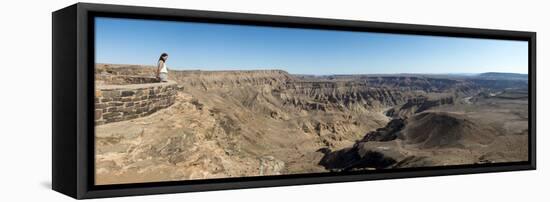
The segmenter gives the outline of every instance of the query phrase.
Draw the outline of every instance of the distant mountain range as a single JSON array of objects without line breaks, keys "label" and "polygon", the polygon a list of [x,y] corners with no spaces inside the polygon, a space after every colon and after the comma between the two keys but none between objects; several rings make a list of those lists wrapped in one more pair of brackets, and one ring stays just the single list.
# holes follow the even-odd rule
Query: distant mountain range
[{"label": "distant mountain range", "polygon": [[482,73],[476,76],[481,77],[482,77],[486,79],[509,79],[516,80],[514,79],[521,80],[527,80],[528,78],[528,74],[510,73],[492,72],[488,72],[486,73]]},{"label": "distant mountain range", "polygon": [[294,74],[292,75],[305,79],[320,79],[324,78],[330,80],[346,78],[367,77],[415,77],[438,78],[462,78],[473,79],[496,80],[528,80],[528,74],[513,73],[495,72],[487,72],[485,73],[440,73],[436,74],[414,73],[406,73],[384,74],[344,74],[322,75]]}]

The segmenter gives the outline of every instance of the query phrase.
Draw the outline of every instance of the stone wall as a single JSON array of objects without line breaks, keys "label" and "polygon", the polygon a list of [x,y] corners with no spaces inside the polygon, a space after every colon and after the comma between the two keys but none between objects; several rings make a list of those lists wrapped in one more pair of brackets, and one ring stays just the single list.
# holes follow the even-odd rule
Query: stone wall
[{"label": "stone wall", "polygon": [[96,85],[119,85],[134,84],[155,83],[159,82],[159,79],[155,77],[151,76],[148,77],[144,76],[136,76],[118,75],[100,74],[96,74],[96,76],[95,81]]},{"label": "stone wall", "polygon": [[172,81],[164,83],[148,83],[140,84],[118,85],[102,85],[96,86],[95,95],[95,121],[96,125],[132,119],[149,115],[161,109],[169,107],[175,102],[177,91],[177,84]]}]

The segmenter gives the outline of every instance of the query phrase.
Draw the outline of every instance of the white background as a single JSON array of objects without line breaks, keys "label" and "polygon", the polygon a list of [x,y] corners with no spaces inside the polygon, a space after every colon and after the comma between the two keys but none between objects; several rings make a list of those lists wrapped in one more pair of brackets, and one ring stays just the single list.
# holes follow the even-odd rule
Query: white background
[{"label": "white background", "polygon": [[[544,126],[549,123],[548,90],[550,83],[548,66],[550,53],[549,6],[543,1],[482,1],[464,0],[451,2],[434,0],[372,1],[355,1],[341,0],[323,1],[271,0],[267,1],[253,0],[214,1],[210,0],[176,1],[93,1],[89,2],[224,11],[346,19],[499,29],[537,31],[537,53],[538,103],[537,110],[538,170],[530,171],[406,179],[269,188],[209,192],[100,199],[114,201],[277,201],[459,201],[523,201],[527,199],[548,200],[550,183],[548,135],[549,129]],[[28,1],[2,0],[0,8],[0,47],[1,51],[0,102],[0,201],[67,201],[71,198],[50,190],[51,182],[51,12],[77,2],[64,0],[48,1]]]}]

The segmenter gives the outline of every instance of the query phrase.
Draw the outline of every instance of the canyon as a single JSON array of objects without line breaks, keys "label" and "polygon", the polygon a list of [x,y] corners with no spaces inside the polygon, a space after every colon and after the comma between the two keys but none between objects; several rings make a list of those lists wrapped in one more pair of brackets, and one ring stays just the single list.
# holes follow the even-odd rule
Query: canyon
[{"label": "canyon", "polygon": [[[281,70],[217,71],[183,70],[170,70],[169,77],[173,97],[160,108],[156,107],[144,116],[135,116],[95,126],[95,184],[115,184],[239,177],[349,171],[526,161],[528,157],[528,82],[525,76],[496,73],[473,75],[374,74],[364,75],[294,75]],[[125,81],[150,82],[155,67],[139,65],[96,64],[96,88],[115,85],[133,86],[142,84],[126,84]]]}]

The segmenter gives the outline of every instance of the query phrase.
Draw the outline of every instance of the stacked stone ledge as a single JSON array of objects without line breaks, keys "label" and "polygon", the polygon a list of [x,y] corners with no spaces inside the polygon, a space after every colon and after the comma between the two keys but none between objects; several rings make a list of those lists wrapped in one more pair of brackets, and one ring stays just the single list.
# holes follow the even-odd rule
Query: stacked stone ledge
[{"label": "stacked stone ledge", "polygon": [[132,84],[126,85],[107,85],[97,86],[95,92],[95,123],[98,125],[115,122],[133,119],[149,115],[159,110],[171,106],[175,101],[177,93],[177,84],[172,81],[164,83]]}]

